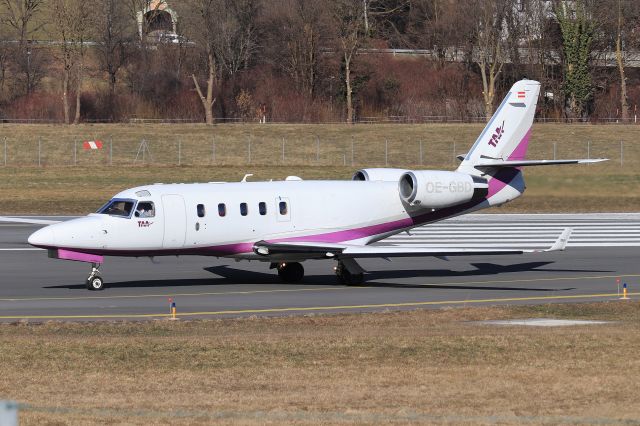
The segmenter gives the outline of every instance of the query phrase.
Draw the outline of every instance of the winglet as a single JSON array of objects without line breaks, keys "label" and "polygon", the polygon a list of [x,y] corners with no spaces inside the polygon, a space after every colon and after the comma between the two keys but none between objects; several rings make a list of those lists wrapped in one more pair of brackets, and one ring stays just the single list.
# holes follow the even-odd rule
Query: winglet
[{"label": "winglet", "polygon": [[547,252],[559,251],[563,251],[566,247],[570,238],[571,234],[573,230],[572,228],[565,228],[555,242],[549,249],[545,250]]}]

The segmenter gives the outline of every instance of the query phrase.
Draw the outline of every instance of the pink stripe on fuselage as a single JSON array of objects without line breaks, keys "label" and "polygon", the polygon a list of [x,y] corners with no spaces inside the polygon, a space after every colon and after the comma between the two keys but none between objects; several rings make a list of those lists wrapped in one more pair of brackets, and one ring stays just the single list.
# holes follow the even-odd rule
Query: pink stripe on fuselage
[{"label": "pink stripe on fuselage", "polygon": [[92,263],[97,263],[102,264],[104,260],[103,256],[85,253],[63,249],[57,249],[57,258],[59,259],[76,261]]},{"label": "pink stripe on fuselage", "polygon": [[[502,169],[489,180],[489,186],[487,198],[492,197],[506,187],[516,175],[513,171],[509,172],[509,171],[514,169]],[[527,151],[532,129],[530,128],[508,158],[508,160],[524,160],[526,156]],[[519,166],[516,170],[520,170]]]}]

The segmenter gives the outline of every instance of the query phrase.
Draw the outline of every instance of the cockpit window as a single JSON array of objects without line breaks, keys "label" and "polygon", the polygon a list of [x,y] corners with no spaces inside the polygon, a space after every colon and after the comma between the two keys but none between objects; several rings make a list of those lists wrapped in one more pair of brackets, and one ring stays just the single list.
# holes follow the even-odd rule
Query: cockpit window
[{"label": "cockpit window", "polygon": [[115,199],[110,201],[101,208],[99,209],[97,213],[111,215],[111,216],[126,217],[126,218],[130,217],[134,206],[134,201],[130,200],[119,200]]},{"label": "cockpit window", "polygon": [[155,212],[154,203],[152,202],[139,202],[134,213],[135,217],[146,218],[156,217],[155,216]]}]

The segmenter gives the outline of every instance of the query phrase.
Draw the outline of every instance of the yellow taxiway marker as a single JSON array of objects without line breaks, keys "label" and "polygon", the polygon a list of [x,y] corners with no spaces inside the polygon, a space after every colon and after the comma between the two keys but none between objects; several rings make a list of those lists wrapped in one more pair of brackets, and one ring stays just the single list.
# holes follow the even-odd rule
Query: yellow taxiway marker
[{"label": "yellow taxiway marker", "polygon": [[[243,314],[252,314],[298,312],[321,311],[335,311],[357,309],[373,309],[430,306],[441,305],[461,305],[487,303],[496,303],[530,301],[564,300],[618,297],[618,293],[598,294],[520,297],[510,298],[476,299],[441,301],[424,301],[378,304],[323,306],[301,307],[289,307],[258,309],[236,310],[191,312],[179,313],[179,317],[236,315]],[[170,316],[164,313],[161,314],[115,314],[93,315],[34,315],[0,316],[1,319],[118,319],[153,318],[165,318]],[[629,293],[629,295],[639,296],[640,293]]]}]

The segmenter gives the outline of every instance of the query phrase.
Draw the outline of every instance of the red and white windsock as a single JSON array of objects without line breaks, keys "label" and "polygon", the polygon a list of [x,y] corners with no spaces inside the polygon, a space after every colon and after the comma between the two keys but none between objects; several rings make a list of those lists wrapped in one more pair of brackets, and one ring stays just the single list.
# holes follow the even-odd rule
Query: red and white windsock
[{"label": "red and white windsock", "polygon": [[98,140],[94,140],[96,141],[84,141],[83,144],[83,148],[86,150],[90,150],[102,149],[103,145],[102,141]]}]

